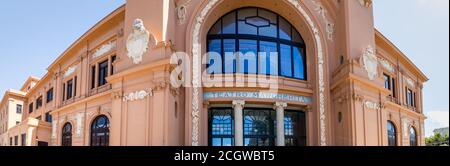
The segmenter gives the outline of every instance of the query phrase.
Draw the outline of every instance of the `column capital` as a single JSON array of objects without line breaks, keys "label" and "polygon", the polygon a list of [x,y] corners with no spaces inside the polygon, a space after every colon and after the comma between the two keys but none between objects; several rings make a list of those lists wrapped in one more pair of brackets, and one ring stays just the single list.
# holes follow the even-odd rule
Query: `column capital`
[{"label": "column capital", "polygon": [[245,104],[245,101],[243,100],[233,100],[232,104],[233,106],[233,108],[238,107],[239,107],[243,108]]},{"label": "column capital", "polygon": [[282,109],[284,110],[286,108],[288,104],[285,102],[277,102],[274,104],[274,108],[275,110]]}]

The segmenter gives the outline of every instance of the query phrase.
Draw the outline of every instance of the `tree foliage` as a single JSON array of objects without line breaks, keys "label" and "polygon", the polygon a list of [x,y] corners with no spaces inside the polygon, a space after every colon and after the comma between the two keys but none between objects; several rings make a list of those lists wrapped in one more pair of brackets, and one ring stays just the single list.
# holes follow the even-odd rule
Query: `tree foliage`
[{"label": "tree foliage", "polygon": [[428,146],[449,146],[449,136],[448,132],[445,136],[443,136],[439,133],[435,133],[435,135],[427,138],[425,138],[425,141]]}]

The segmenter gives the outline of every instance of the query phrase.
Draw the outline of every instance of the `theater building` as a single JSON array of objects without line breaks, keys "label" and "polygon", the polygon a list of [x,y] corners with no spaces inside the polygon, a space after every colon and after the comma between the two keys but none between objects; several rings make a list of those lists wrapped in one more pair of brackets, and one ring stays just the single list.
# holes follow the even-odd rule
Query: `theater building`
[{"label": "theater building", "polygon": [[[136,0],[128,0],[125,4],[100,21],[76,41],[47,68],[48,72],[29,89],[23,89],[23,111],[20,123],[6,131],[7,139],[25,135],[24,145],[79,146],[420,146],[424,145],[423,85],[428,79],[395,45],[374,28],[372,0]],[[176,86],[172,80],[181,76],[173,74],[181,65],[187,66],[187,77],[181,77],[190,85]],[[176,52],[185,52],[189,58],[188,62],[173,61]],[[3,108],[6,102],[2,102],[1,115],[11,113]],[[28,87],[29,81],[23,86]]]}]

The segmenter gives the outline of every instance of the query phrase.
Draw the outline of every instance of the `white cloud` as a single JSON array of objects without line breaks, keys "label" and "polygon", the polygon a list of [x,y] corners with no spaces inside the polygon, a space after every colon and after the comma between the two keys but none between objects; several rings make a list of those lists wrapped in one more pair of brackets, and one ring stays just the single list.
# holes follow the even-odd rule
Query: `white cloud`
[{"label": "white cloud", "polygon": [[439,128],[445,127],[449,127],[449,111],[429,111],[425,113],[428,118],[425,125],[426,127],[426,136],[434,135],[433,134],[433,130]]}]

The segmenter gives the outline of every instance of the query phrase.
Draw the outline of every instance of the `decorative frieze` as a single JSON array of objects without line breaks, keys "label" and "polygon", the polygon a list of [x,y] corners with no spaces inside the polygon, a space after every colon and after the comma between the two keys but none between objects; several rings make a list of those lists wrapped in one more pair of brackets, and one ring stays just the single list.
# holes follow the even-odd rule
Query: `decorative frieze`
[{"label": "decorative frieze", "polygon": [[142,100],[149,96],[153,96],[153,92],[152,91],[148,92],[144,90],[140,90],[142,91],[138,91],[130,93],[129,94],[124,96],[123,99],[124,103],[125,102],[133,101]]},{"label": "decorative frieze", "polygon": [[382,108],[381,104],[376,102],[369,101],[365,101],[364,104],[365,107],[372,110],[381,110]]},{"label": "decorative frieze", "polygon": [[115,41],[111,41],[103,45],[96,50],[92,56],[93,59],[100,57],[105,54],[111,51],[116,48],[117,44],[117,42]]},{"label": "decorative frieze", "polygon": [[316,0],[314,0],[312,1],[315,7],[314,9],[322,19],[325,23],[326,33],[327,31],[327,39],[331,41],[333,41],[333,37],[335,32],[335,24],[327,18],[327,13],[328,13],[326,9],[320,1],[319,2]]},{"label": "decorative frieze", "polygon": [[406,138],[409,136],[409,132],[410,130],[409,129],[411,125],[410,126],[411,121],[409,119],[405,118],[402,119],[403,123],[403,131],[402,131],[404,135],[405,139]]},{"label": "decorative frieze", "polygon": [[77,67],[77,65],[74,65],[70,67],[64,72],[64,77],[67,77],[71,75],[76,71]]},{"label": "decorative frieze", "polygon": [[395,71],[395,69],[393,65],[387,60],[383,58],[378,58],[379,63],[383,68],[389,72],[394,73]]},{"label": "decorative frieze", "polygon": [[205,100],[211,99],[222,98],[231,98],[252,99],[269,99],[283,101],[291,101],[295,102],[306,103],[308,104],[312,102],[312,101],[311,97],[302,96],[286,94],[271,93],[263,92],[246,92],[234,91],[230,91],[228,92],[205,92],[203,96]]},{"label": "decorative frieze", "polygon": [[368,8],[372,6],[372,0],[358,0],[361,5],[362,6]]},{"label": "decorative frieze", "polygon": [[186,21],[187,13],[187,9],[192,0],[187,0],[187,1],[179,5],[177,5],[176,9],[177,13],[178,23],[180,25],[184,24]]},{"label": "decorative frieze", "polygon": [[405,77],[406,82],[410,87],[415,88],[415,82],[410,78],[406,76]]}]

